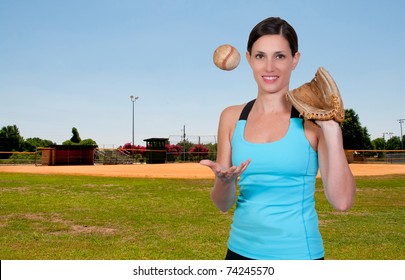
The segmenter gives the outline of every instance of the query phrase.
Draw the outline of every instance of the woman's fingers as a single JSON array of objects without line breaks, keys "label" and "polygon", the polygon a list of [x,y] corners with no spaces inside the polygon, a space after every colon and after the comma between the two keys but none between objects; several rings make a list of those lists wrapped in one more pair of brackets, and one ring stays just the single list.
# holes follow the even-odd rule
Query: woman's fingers
[{"label": "woman's fingers", "polygon": [[233,166],[226,170],[223,170],[221,173],[223,177],[229,180],[230,179],[235,179],[241,175],[246,169],[250,162],[250,159],[246,161],[241,163],[239,166]]},{"label": "woman's fingers", "polygon": [[200,164],[208,167],[213,171],[215,175],[218,175],[222,170],[222,169],[219,164],[210,160],[202,160],[201,159]]},{"label": "woman's fingers", "polygon": [[229,181],[235,179],[241,175],[246,169],[250,162],[250,159],[246,160],[248,161],[243,162],[238,166],[230,166],[232,167],[226,169],[221,167],[219,164],[210,160],[201,160],[200,163],[201,164],[210,168],[214,172],[215,176],[224,181]]},{"label": "woman's fingers", "polygon": [[238,167],[236,171],[238,174],[239,175],[243,173],[247,168],[251,160],[250,159],[246,160],[247,161],[241,163]]}]

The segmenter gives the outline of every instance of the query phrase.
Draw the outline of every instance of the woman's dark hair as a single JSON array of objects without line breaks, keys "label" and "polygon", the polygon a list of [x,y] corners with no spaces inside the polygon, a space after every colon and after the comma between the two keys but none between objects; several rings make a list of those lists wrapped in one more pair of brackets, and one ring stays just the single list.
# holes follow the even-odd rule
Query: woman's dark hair
[{"label": "woman's dark hair", "polygon": [[298,38],[296,33],[293,27],[286,21],[278,17],[271,17],[262,21],[255,26],[252,30],[249,37],[247,45],[247,51],[251,54],[253,44],[261,37],[265,35],[282,35],[289,43],[293,57],[298,50]]}]

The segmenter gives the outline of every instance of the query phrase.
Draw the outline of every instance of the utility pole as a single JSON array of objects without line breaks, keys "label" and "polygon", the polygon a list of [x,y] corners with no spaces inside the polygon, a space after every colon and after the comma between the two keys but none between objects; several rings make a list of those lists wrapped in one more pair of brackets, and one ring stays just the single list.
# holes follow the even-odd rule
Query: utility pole
[{"label": "utility pole", "polygon": [[398,121],[400,125],[400,133],[401,137],[400,138],[401,146],[401,150],[402,150],[404,149],[403,144],[403,138],[402,127],[402,123],[404,123],[405,121],[405,119],[399,119]]},{"label": "utility pole", "polygon": [[138,98],[140,97],[136,96],[135,97],[131,95],[130,98],[132,102],[132,146],[134,146],[135,145],[134,140],[134,110],[135,106],[134,105],[136,100],[140,99]]},{"label": "utility pole", "polygon": [[183,137],[182,135],[183,141],[183,161],[185,161],[186,149],[186,134],[185,125],[183,125]]}]

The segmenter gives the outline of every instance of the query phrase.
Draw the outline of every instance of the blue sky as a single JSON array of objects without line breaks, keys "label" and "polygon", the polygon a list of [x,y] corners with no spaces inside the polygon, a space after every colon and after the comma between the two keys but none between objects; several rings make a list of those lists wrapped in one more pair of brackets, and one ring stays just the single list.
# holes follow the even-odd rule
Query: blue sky
[{"label": "blue sky", "polygon": [[[216,134],[219,115],[225,107],[246,102],[256,97],[257,89],[249,67],[244,57],[248,35],[255,24],[270,16],[280,16],[293,25],[299,36],[300,63],[293,73],[290,87],[294,88],[312,79],[319,65],[325,67],[336,80],[346,107],[354,109],[359,116],[362,125],[367,127],[372,139],[383,136],[387,131],[400,136],[399,119],[405,119],[405,34],[404,1],[348,0],[331,1],[325,0],[253,0],[206,0],[202,1],[180,0],[163,1],[95,0],[0,0],[0,126],[17,125],[23,138],[38,137],[51,140],[59,144],[71,137],[71,128],[76,126],[82,139],[91,138],[101,147],[119,146],[132,141],[132,105],[129,95],[140,96],[135,105],[135,144],[144,145],[143,139],[153,137],[170,137],[174,141],[185,125],[187,135],[192,141],[196,135],[209,140]],[[212,62],[212,53],[217,46],[225,43],[232,44],[241,51],[242,59],[238,68],[229,72],[218,70]]]}]

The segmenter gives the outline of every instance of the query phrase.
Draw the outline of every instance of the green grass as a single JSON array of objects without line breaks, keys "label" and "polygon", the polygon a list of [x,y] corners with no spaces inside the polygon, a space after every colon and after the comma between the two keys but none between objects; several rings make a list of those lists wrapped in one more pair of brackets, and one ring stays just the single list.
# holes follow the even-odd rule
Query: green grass
[{"label": "green grass", "polygon": [[317,196],[318,206],[318,212],[321,226],[320,227],[324,239],[327,258],[332,259],[358,259],[367,260],[371,259],[382,260],[392,259],[399,260],[405,260],[405,175],[392,175],[390,176],[357,178],[357,192],[353,208],[347,212],[339,212],[333,211],[327,203],[323,194]]},{"label": "green grass", "polygon": [[[209,195],[213,180],[157,179],[144,179],[18,174],[0,173],[0,259],[151,259],[223,259],[230,225],[232,218],[232,212],[225,214],[219,212],[210,201]],[[405,175],[401,176],[367,177],[357,179],[358,191],[354,207],[348,213],[340,213],[333,210],[326,200],[318,180],[316,197],[321,229],[325,244],[326,259],[405,259]]]}]

